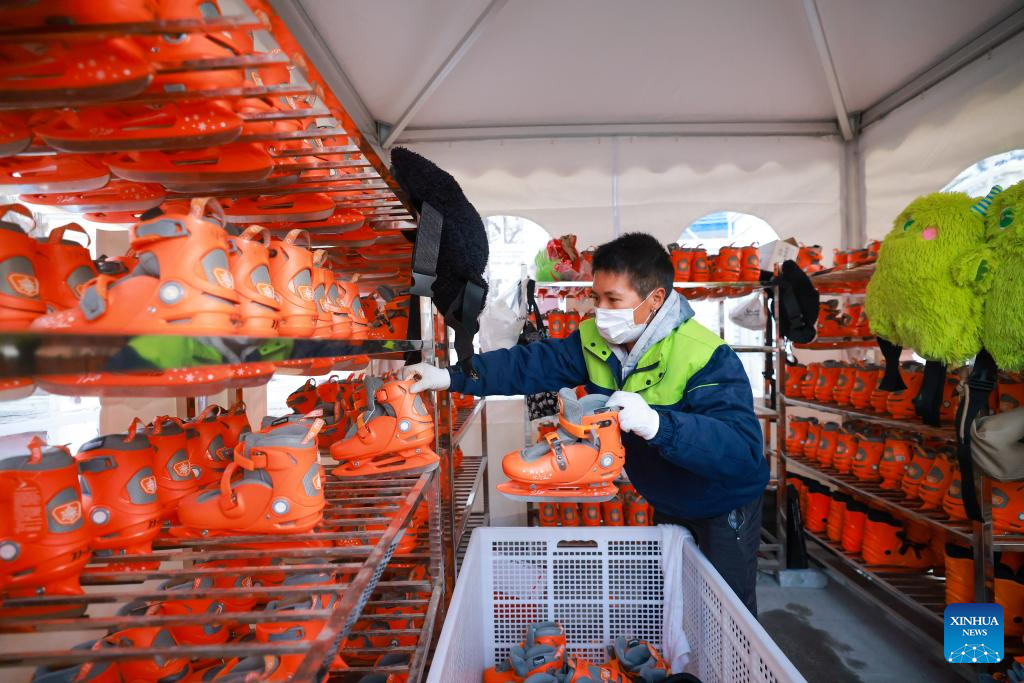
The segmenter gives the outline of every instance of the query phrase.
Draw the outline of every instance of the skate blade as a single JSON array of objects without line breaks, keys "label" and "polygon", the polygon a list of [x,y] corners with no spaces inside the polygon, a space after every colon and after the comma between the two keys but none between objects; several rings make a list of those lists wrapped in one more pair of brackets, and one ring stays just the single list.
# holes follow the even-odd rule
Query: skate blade
[{"label": "skate blade", "polygon": [[[161,205],[164,200],[164,197],[151,199],[98,202],[90,204],[64,204],[58,207],[76,213],[104,213],[128,211],[133,212],[144,212]],[[27,203],[34,203],[22,196],[21,200]]]},{"label": "skate blade", "polygon": [[47,194],[85,192],[99,189],[105,186],[110,178],[109,172],[99,176],[69,180],[57,180],[42,182],[34,182],[0,184],[0,194]]},{"label": "skate blade", "polygon": [[16,155],[26,150],[30,146],[32,139],[31,134],[27,137],[13,140],[6,143],[0,144],[0,157],[11,156]]},{"label": "skate blade", "polygon": [[40,137],[48,144],[59,151],[75,153],[107,153],[188,149],[194,149],[224,145],[235,141],[241,133],[241,127],[230,130],[219,131],[206,135],[189,135],[177,137],[173,136],[157,138],[119,140],[106,138],[93,140],[85,139],[67,139],[41,134]]},{"label": "skate blade", "polygon": [[266,189],[286,186],[298,182],[298,174],[290,175],[275,175],[261,181],[220,182],[212,186],[207,182],[165,182],[161,183],[169,192],[189,194],[207,194],[224,193],[239,190]]},{"label": "skate blade", "polygon": [[348,480],[373,479],[394,475],[415,475],[435,471],[439,466],[439,461],[421,465],[403,466],[398,465],[390,467],[386,466],[373,466],[368,464],[358,468],[349,470],[343,470],[344,464],[331,470],[331,474],[338,478]]},{"label": "skate blade", "polygon": [[185,186],[193,189],[186,191],[213,191],[223,186],[234,186],[234,184],[261,183],[268,178],[273,169],[272,165],[260,169],[232,171],[228,170],[198,171],[142,169],[131,166],[123,166],[116,163],[109,164],[112,172],[122,179],[137,182],[163,184],[165,188]]},{"label": "skate blade", "polygon": [[604,502],[613,499],[618,492],[618,488],[613,485],[609,485],[597,487],[555,487],[533,490],[511,482],[504,482],[497,485],[497,490],[505,496],[511,499],[526,502],[560,502],[591,503]]},{"label": "skate blade", "polygon": [[28,90],[15,88],[9,89],[0,89],[0,110],[49,108],[54,107],[76,107],[84,104],[101,103],[128,98],[140,93],[151,83],[152,74],[145,74],[138,78],[107,85],[92,85],[79,88],[57,87],[50,89]]},{"label": "skate blade", "polygon": [[225,214],[232,222],[245,223],[278,222],[301,222],[321,220],[326,216],[330,215],[331,210],[325,210],[305,212],[287,213],[276,213],[274,212],[242,214]]}]

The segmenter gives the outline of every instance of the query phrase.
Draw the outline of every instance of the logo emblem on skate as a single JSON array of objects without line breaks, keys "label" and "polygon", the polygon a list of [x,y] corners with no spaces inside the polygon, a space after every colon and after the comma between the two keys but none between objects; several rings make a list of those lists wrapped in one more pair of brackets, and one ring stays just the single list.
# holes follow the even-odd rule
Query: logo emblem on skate
[{"label": "logo emblem on skate", "polygon": [[20,273],[10,273],[7,277],[8,282],[14,291],[26,297],[36,297],[39,293],[39,284],[37,278],[31,275]]},{"label": "logo emblem on skate", "polygon": [[298,293],[303,300],[309,301],[314,301],[313,291],[312,287],[308,285],[299,285],[297,288]]},{"label": "logo emblem on skate", "polygon": [[81,518],[82,514],[82,507],[80,501],[75,500],[65,503],[54,508],[51,513],[56,522],[65,526],[73,524]]},{"label": "logo emblem on skate", "polygon": [[268,298],[272,299],[276,299],[276,292],[274,288],[271,284],[267,283],[260,282],[255,285],[258,292],[262,295]]},{"label": "logo emblem on skate", "polygon": [[220,285],[228,289],[234,289],[234,282],[231,273],[222,268],[213,268],[212,271],[215,278]]},{"label": "logo emblem on skate", "polygon": [[155,476],[151,476],[143,477],[139,482],[140,488],[146,493],[152,495],[157,493],[157,482]]},{"label": "logo emblem on skate", "polygon": [[184,479],[192,478],[192,470],[191,465],[187,459],[184,459],[172,465],[172,472],[178,477]]},{"label": "logo emblem on skate", "polygon": [[312,483],[313,487],[317,490],[321,490],[322,486],[321,477],[319,473],[314,476]]},{"label": "logo emblem on skate", "polygon": [[968,664],[998,663],[1004,658],[1004,610],[1001,605],[992,603],[955,603],[947,606],[944,613],[944,657],[948,663]]}]

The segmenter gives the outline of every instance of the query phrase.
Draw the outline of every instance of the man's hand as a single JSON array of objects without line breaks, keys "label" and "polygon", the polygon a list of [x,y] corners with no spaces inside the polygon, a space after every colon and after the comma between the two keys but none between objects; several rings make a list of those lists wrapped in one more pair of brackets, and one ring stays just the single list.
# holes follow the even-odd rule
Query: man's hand
[{"label": "man's hand", "polygon": [[418,363],[403,368],[403,379],[415,378],[417,380],[410,388],[411,393],[419,393],[426,390],[445,390],[450,387],[451,379],[449,371],[426,363]]},{"label": "man's hand", "polygon": [[619,424],[622,431],[631,432],[646,440],[654,438],[660,428],[660,417],[656,410],[650,407],[639,394],[632,392],[617,391],[609,397],[606,406],[619,408]]}]

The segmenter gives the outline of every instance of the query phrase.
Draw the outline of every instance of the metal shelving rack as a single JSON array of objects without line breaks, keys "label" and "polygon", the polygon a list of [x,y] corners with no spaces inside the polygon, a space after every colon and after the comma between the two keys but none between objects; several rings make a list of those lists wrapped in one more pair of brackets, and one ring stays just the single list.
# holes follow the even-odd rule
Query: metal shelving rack
[{"label": "metal shelving rack", "polygon": [[[785,423],[785,404],[776,398],[782,395],[779,377],[785,365],[785,349],[780,335],[778,306],[772,318],[772,338],[759,345],[730,345],[736,353],[765,353],[766,370],[771,363],[772,373],[765,373],[762,403],[755,402],[754,413],[763,423],[765,457],[769,459],[771,479],[766,489],[775,493],[777,509],[775,534],[763,529],[761,551],[762,555],[774,555],[773,559],[760,563],[763,570],[780,571],[785,569],[786,532],[782,513],[785,500],[785,488],[777,483],[785,480],[785,460],[776,456],[781,449],[782,436],[780,431]],[[778,301],[778,288],[763,285],[759,282],[673,282],[675,290],[710,289],[719,290],[695,301],[716,301],[718,305],[718,334],[725,338],[725,303],[727,299],[743,296],[755,291],[762,292],[765,310],[769,311],[767,296],[768,290],[774,290],[774,299]],[[585,289],[592,286],[592,281],[537,282],[536,289]],[[524,430],[525,445],[532,445],[528,414]],[[537,511],[528,503],[528,523],[534,523]]]},{"label": "metal shelving rack", "polygon": [[[454,573],[446,573],[442,518],[444,458],[440,469],[422,475],[344,481],[325,474],[325,521],[310,534],[242,536],[190,539],[158,537],[150,554],[112,558],[93,557],[83,578],[84,596],[38,596],[3,600],[4,607],[87,606],[82,616],[32,617],[33,634],[17,635],[27,623],[10,617],[0,622],[0,678],[7,680],[12,667],[149,657],[216,659],[252,655],[300,655],[303,660],[292,680],[301,683],[319,681],[323,666],[338,652],[349,668],[331,673],[331,681],[346,682],[371,672],[394,673],[415,683],[422,678]],[[265,97],[273,110],[239,115],[246,125],[238,143],[268,143],[274,171],[266,180],[232,188],[206,187],[167,192],[167,199],[328,193],[339,209],[358,209],[371,229],[414,229],[413,214],[373,142],[364,137],[284,22],[265,0],[220,0],[222,18],[91,25],[0,28],[5,40],[77,37],[101,38],[253,30],[256,55],[155,66],[156,73],[276,66],[288,68],[288,82],[272,86],[253,81],[236,88],[141,94],[120,100],[132,103]],[[418,340],[313,339],[165,336],[163,343],[204,344],[217,348],[222,365],[239,371],[225,386],[237,390],[258,375],[300,373],[314,365],[365,365],[365,358],[399,360],[407,352],[422,352],[427,360],[449,353],[428,333]],[[0,379],[63,375],[65,380],[97,373],[162,371],[134,355],[131,335],[0,334]],[[304,619],[325,619],[320,636],[312,641],[263,643],[230,641],[226,644],[139,648],[70,649],[77,642],[131,626],[193,626],[231,622],[248,625]],[[113,615],[118,605],[133,600],[231,599],[252,596],[289,599],[327,594],[336,598],[327,609],[134,616]],[[366,285],[406,285],[410,258],[399,248],[390,262],[363,260],[353,246],[337,235],[312,235],[312,245],[330,250],[334,267],[359,277]],[[156,589],[162,580],[228,576],[293,575],[326,567],[336,581],[325,585],[192,588],[183,592]],[[177,392],[187,397],[185,415],[191,418],[214,389],[199,386]],[[366,648],[347,638],[356,635],[405,639],[404,644]],[[247,124],[307,120],[294,129],[254,130]],[[387,667],[375,665],[378,654],[404,653],[408,662]],[[113,562],[156,562],[156,568],[130,572],[109,565]],[[424,505],[429,522],[410,543],[411,523]],[[231,559],[241,566],[228,568],[203,567],[197,560]],[[25,154],[51,156],[57,151],[35,141]],[[183,360],[172,370],[207,367],[209,360]],[[56,645],[42,644],[34,633],[46,634]],[[23,103],[0,105],[0,109],[32,107]],[[377,613],[377,608],[406,610],[401,613]],[[466,527],[478,516],[464,515]]]},{"label": "metal shelving rack", "polygon": [[[926,524],[949,540],[969,545],[973,553],[975,577],[975,601],[993,602],[993,576],[996,551],[1024,551],[1024,536],[994,533],[991,520],[991,483],[980,476],[976,484],[984,522],[951,520],[941,510],[922,510],[918,503],[906,500],[899,490],[884,490],[875,482],[866,482],[782,451],[780,460],[787,469],[848,493],[900,517]],[[804,533],[825,553],[816,553],[816,559],[848,575],[855,575],[873,590],[860,591],[865,595],[884,604],[883,597],[905,606],[924,620],[915,622],[929,638],[942,638],[942,614],[945,606],[944,583],[940,577],[924,573],[888,572],[883,568],[868,567],[861,559],[838,548],[826,538],[805,529]],[[845,406],[784,396],[784,382],[780,406],[826,413],[868,422],[884,427],[909,431],[927,436],[955,441],[956,430],[950,426],[933,427],[916,420],[901,420]],[[816,286],[825,285],[833,292],[849,285],[856,293],[862,293],[874,270],[874,262],[849,268],[833,268],[810,276]],[[837,348],[874,345],[874,338],[869,338]],[[780,421],[780,429],[786,429],[786,421]],[[829,348],[812,345],[798,348]]]}]

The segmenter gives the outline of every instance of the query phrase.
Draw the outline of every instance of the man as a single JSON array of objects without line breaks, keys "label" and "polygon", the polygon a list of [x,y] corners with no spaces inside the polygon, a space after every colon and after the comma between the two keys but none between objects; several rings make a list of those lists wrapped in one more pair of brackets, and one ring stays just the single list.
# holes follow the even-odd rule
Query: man
[{"label": "man", "polygon": [[424,363],[408,367],[405,375],[418,378],[412,391],[449,389],[479,396],[529,394],[585,384],[587,393],[611,394],[607,405],[620,407],[619,419],[626,453],[625,469],[633,486],[654,506],[656,522],[680,524],[689,528],[704,553],[755,616],[755,591],[762,494],[769,477],[760,424],[754,414],[751,387],[737,355],[723,340],[694,320],[692,307],[672,287],[674,273],[667,250],[651,235],[631,232],[597,248],[593,258],[593,293],[596,318],[583,321],[570,337],[488,352],[472,359],[478,378],[469,378],[457,369],[440,369]]}]

